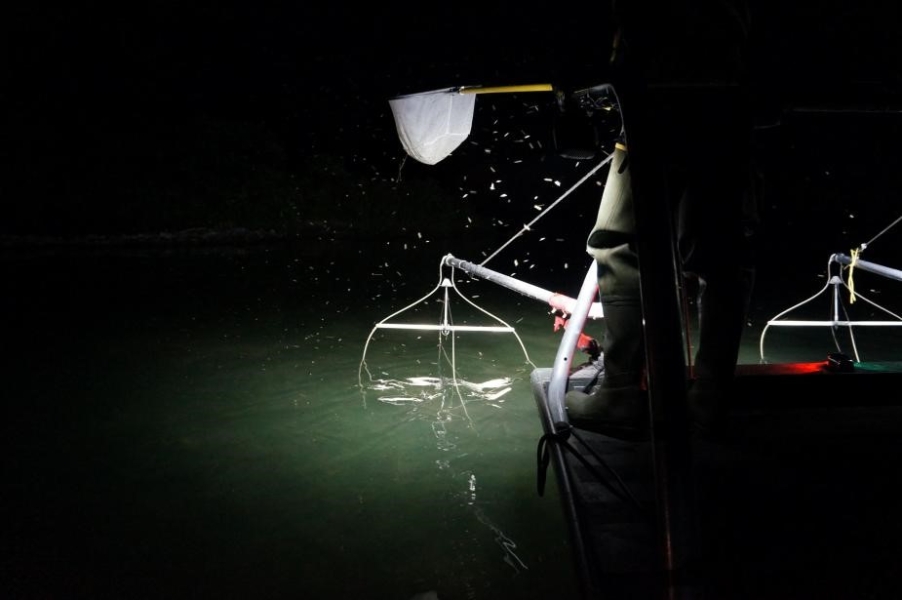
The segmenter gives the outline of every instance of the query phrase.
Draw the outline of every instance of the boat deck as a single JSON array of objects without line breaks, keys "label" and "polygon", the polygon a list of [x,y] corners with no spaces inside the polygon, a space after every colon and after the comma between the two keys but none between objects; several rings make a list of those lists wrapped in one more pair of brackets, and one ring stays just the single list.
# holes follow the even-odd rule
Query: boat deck
[{"label": "boat deck", "polygon": [[[698,523],[693,529],[692,567],[681,571],[681,587],[713,599],[836,599],[897,597],[902,585],[902,515],[896,490],[902,489],[902,407],[896,392],[902,377],[902,363],[858,363],[852,372],[834,372],[824,363],[739,365],[739,387],[723,438],[716,441],[693,439],[690,444],[693,501]],[[586,598],[661,598],[665,585],[656,503],[661,487],[655,472],[653,441],[627,442],[576,428],[566,442],[548,444],[549,458],[568,519],[575,563]],[[535,369],[531,378],[545,434],[551,429],[547,392],[552,369]],[[570,378],[571,387],[589,383],[578,372]]]}]

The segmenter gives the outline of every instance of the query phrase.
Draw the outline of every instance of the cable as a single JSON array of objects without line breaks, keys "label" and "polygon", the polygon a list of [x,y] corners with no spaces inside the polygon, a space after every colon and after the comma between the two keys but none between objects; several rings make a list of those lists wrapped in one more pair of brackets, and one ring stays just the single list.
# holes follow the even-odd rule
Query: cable
[{"label": "cable", "polygon": [[860,249],[862,251],[875,241],[890,229],[896,225],[902,220],[902,215],[892,223],[881,231],[876,235],[869,241],[865,243],[861,244]]},{"label": "cable", "polygon": [[[550,462],[550,455],[549,444],[558,443],[560,447],[569,452],[605,487],[616,497],[630,506],[641,516],[645,519],[651,518],[641,504],[631,492],[629,488],[619,476],[582,438],[578,436],[569,423],[559,422],[555,424],[555,431],[546,433],[539,439],[537,450],[537,459],[538,473],[537,488],[539,496],[543,496],[547,475],[547,469]],[[581,454],[571,445],[567,443],[571,435],[615,478],[618,486],[613,485]]]},{"label": "cable", "polygon": [[609,163],[613,158],[613,153],[611,153],[569,189],[526,225],[493,253],[480,263],[480,266],[485,266],[487,262],[497,255],[517,238],[524,234],[525,232],[530,231],[532,226],[543,217],[552,209],[602,167]]}]

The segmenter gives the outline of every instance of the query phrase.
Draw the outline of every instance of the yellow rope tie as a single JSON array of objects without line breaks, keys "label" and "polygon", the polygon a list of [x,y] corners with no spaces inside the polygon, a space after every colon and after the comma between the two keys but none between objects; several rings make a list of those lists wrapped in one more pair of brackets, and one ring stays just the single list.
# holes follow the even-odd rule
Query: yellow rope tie
[{"label": "yellow rope tie", "polygon": [[851,260],[848,273],[847,284],[850,291],[850,304],[854,304],[856,300],[853,276],[853,272],[856,262],[857,264],[860,249],[853,249],[851,252]]}]

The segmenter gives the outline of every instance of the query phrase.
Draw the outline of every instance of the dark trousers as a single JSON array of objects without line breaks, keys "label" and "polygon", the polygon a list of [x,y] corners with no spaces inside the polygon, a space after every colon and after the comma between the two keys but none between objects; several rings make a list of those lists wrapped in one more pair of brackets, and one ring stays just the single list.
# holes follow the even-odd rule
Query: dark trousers
[{"label": "dark trousers", "polygon": [[[751,154],[751,126],[740,89],[701,88],[652,90],[651,128],[662,149],[668,197],[659,199],[661,209],[673,215],[673,237],[656,242],[675,245],[686,285],[697,292],[699,327],[694,376],[709,379],[729,379],[734,371],[754,276],[754,231],[757,220]],[[605,333],[602,346],[608,385],[626,385],[640,381],[644,362],[641,298],[639,279],[640,257],[636,253],[634,209],[627,140],[615,149],[595,224],[587,242],[587,251],[598,264],[600,298],[605,312]]]}]

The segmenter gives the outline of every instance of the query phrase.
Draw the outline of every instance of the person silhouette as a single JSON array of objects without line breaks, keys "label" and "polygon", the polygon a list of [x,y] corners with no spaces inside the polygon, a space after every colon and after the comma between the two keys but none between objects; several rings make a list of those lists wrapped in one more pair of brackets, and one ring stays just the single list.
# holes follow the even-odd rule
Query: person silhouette
[{"label": "person silhouette", "polygon": [[[667,194],[660,206],[672,214],[676,253],[686,289],[695,290],[698,314],[698,338],[687,395],[690,422],[699,433],[716,431],[733,386],[740,345],[755,275],[756,173],[752,159],[753,122],[748,79],[748,45],[751,22],[749,7],[741,0],[710,0],[699,3],[614,1],[612,7],[617,26],[610,65],[616,78],[641,86],[647,108],[642,114],[652,120],[643,128],[656,138]],[[605,314],[602,342],[603,377],[593,390],[570,390],[564,398],[569,421],[575,426],[623,438],[643,437],[649,426],[643,320],[629,146],[629,125],[615,146],[595,223],[588,237],[586,249],[597,263],[599,295]]]}]

